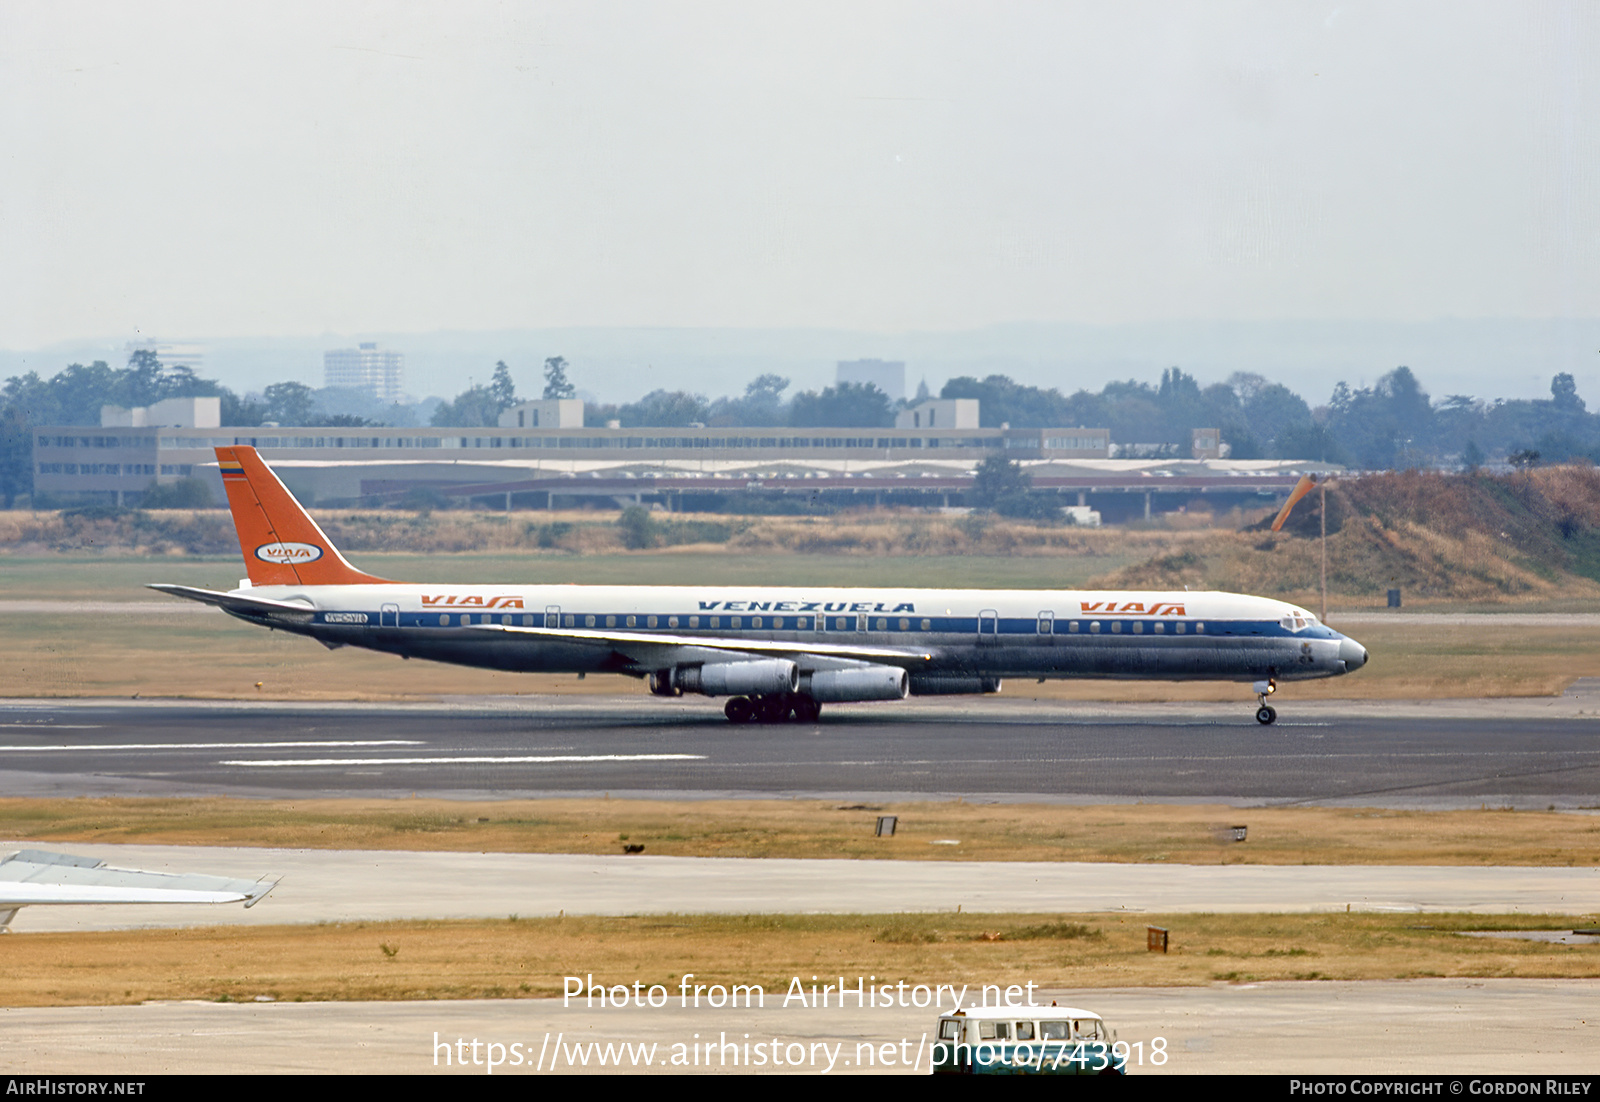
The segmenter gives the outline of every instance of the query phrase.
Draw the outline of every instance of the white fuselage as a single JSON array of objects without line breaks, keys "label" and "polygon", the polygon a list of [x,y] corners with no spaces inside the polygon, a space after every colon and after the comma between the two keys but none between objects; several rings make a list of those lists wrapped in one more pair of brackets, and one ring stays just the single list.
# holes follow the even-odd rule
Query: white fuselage
[{"label": "white fuselage", "polygon": [[[1297,607],[1278,600],[1219,592],[1158,592],[800,587],[766,587],[712,584],[689,586],[467,585],[390,584],[246,587],[235,594],[302,606],[306,615],[241,618],[316,637],[324,642],[481,667],[521,671],[649,673],[652,663],[633,646],[608,647],[600,637],[613,631],[633,642],[656,633],[682,643],[687,637],[783,644],[802,671],[862,664],[807,649],[842,644],[922,653],[921,661],[900,663],[917,674],[938,676],[1257,680],[1332,677],[1365,663],[1365,650]],[[552,629],[552,636],[482,630],[486,627]],[[572,631],[589,638],[560,638],[556,632]]]}]

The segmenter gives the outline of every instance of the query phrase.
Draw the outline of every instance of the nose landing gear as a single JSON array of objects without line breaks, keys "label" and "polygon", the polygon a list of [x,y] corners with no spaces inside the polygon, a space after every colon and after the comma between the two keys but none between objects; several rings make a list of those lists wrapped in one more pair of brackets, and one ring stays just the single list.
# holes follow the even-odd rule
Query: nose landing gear
[{"label": "nose landing gear", "polygon": [[1256,681],[1253,686],[1257,696],[1258,706],[1255,717],[1261,725],[1270,725],[1274,723],[1277,717],[1276,710],[1266,703],[1266,698],[1276,691],[1275,680]]}]

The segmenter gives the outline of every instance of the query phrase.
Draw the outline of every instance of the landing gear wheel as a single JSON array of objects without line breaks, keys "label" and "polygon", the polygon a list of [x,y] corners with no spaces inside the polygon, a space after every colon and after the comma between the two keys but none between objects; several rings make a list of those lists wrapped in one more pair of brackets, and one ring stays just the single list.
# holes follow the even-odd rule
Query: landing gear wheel
[{"label": "landing gear wheel", "polygon": [[1263,725],[1270,725],[1274,723],[1277,717],[1275,709],[1267,705],[1262,705],[1256,713],[1257,722]]},{"label": "landing gear wheel", "polygon": [[806,723],[816,722],[820,714],[822,704],[808,696],[802,695],[796,698],[794,709],[794,718],[797,722]]},{"label": "landing gear wheel", "polygon": [[791,705],[786,697],[778,696],[764,697],[758,701],[756,707],[758,717],[762,723],[782,723],[788,719],[791,709]]},{"label": "landing gear wheel", "polygon": [[725,705],[725,715],[729,721],[738,724],[748,723],[755,718],[755,707],[752,701],[744,697],[732,697]]}]

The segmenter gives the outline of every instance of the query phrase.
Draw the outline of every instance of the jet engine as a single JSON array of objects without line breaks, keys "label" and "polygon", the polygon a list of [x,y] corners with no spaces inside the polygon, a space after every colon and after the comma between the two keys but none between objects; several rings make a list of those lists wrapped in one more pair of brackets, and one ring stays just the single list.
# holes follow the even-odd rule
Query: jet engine
[{"label": "jet engine", "polygon": [[678,667],[672,671],[671,684],[677,691],[714,696],[767,695],[796,692],[800,676],[796,663],[783,659],[769,659]]},{"label": "jet engine", "polygon": [[801,675],[799,691],[820,703],[902,699],[907,695],[908,675],[903,669],[883,666],[815,671]]},{"label": "jet engine", "polygon": [[937,675],[925,674],[910,676],[910,693],[917,696],[932,695],[988,694],[1001,692],[1001,679],[996,677]]}]

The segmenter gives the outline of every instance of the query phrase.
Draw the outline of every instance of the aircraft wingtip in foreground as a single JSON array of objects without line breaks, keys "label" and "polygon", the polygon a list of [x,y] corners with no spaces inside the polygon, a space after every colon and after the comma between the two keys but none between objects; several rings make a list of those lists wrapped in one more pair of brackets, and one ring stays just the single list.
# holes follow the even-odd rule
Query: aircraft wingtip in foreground
[{"label": "aircraft wingtip in foreground", "polygon": [[9,924],[21,907],[31,905],[153,903],[243,903],[246,908],[252,907],[275,888],[279,880],[268,878],[252,881],[186,873],[163,873],[113,867],[98,859],[34,850],[19,850],[0,859],[0,932],[9,932]]},{"label": "aircraft wingtip in foreground", "polygon": [[210,604],[251,623],[310,636],[331,647],[346,645],[476,667],[528,672],[617,673],[646,679],[656,695],[728,697],[724,713],[734,722],[814,721],[825,703],[897,700],[912,695],[997,693],[1004,677],[1253,682],[1259,723],[1271,724],[1277,713],[1265,700],[1280,681],[1336,676],[1362,667],[1367,651],[1299,607],[1272,599],[1217,592],[1137,592],[756,587],[711,583],[690,586],[436,585],[393,582],[361,572],[348,562],[251,447],[215,449],[249,577],[237,590],[221,592],[160,583],[149,588]]}]

